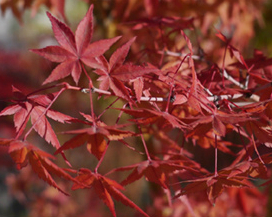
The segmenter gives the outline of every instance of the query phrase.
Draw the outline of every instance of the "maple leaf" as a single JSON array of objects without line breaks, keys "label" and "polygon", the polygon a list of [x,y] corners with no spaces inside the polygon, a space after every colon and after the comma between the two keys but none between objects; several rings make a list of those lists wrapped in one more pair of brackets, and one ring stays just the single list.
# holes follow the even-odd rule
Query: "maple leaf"
[{"label": "maple leaf", "polygon": [[225,136],[228,128],[231,129],[235,129],[236,124],[238,123],[242,124],[252,120],[254,120],[253,116],[257,111],[252,110],[248,110],[248,112],[240,112],[236,113],[232,112],[224,112],[216,109],[209,115],[201,115],[194,117],[187,117],[182,120],[186,122],[190,121],[194,121],[187,125],[191,126],[192,131],[187,133],[187,137],[194,136],[198,135],[198,136],[202,137],[204,135],[212,129],[215,134],[219,136]]},{"label": "maple leaf", "polygon": [[[254,90],[255,95],[257,93],[261,97],[260,100],[266,99],[264,97],[265,95],[267,100],[268,99],[270,99],[270,95],[271,83],[272,76],[271,71],[272,62],[272,58],[267,58],[262,52],[258,50],[254,50],[254,56],[253,58],[245,59],[246,64],[250,66],[250,71],[247,73],[250,75],[249,88],[256,83],[261,85],[263,86]],[[240,61],[229,65],[245,70],[246,68]]]},{"label": "maple leaf", "polygon": [[[95,70],[95,73],[101,76],[97,79],[102,82],[100,84],[100,89],[105,90],[112,89],[115,95],[129,100],[129,92],[123,82],[133,81],[135,79],[140,77],[145,74],[152,72],[158,71],[158,69],[136,65],[129,63],[124,63],[125,60],[130,48],[131,44],[135,41],[136,37],[134,37],[127,42],[116,50],[112,55],[109,60],[109,62],[102,56],[98,58],[98,62],[102,66]],[[137,97],[139,100],[139,93],[137,93]]]},{"label": "maple leaf", "polygon": [[49,158],[54,159],[55,157],[39,149],[30,143],[26,141],[14,140],[12,140],[9,145],[9,153],[12,158],[17,165],[17,168],[20,169],[24,167],[29,163],[31,166],[34,172],[42,179],[50,185],[56,188],[60,191],[66,195],[69,195],[61,189],[54,180],[50,174],[54,174],[67,180],[70,180],[75,181],[73,177],[71,176],[61,168],[52,162]]},{"label": "maple leaf", "polygon": [[[179,197],[179,196],[200,191],[206,190],[209,199],[212,204],[214,204],[217,197],[223,192],[224,188],[229,187],[236,187],[240,188],[245,187],[252,187],[252,184],[247,180],[249,176],[256,178],[257,177],[265,179],[269,178],[268,177],[266,168],[259,158],[249,161],[244,161],[238,164],[233,165],[225,168],[219,171],[218,175],[208,175],[207,177],[201,178],[195,180],[185,181],[186,182],[191,182],[183,188],[179,194],[175,198]],[[265,163],[270,164],[272,161],[271,154],[264,155]]]},{"label": "maple leaf", "polygon": [[55,133],[46,117],[47,116],[52,119],[59,122],[64,123],[69,123],[73,118],[69,116],[51,109],[47,109],[47,106],[50,104],[57,94],[58,93],[52,93],[44,95],[24,95],[21,91],[14,87],[13,88],[13,95],[19,98],[15,103],[7,107],[0,112],[0,116],[14,115],[14,123],[18,138],[22,134],[25,128],[29,118],[31,118],[31,122],[34,126],[34,130],[43,138],[49,143],[51,143],[54,147],[59,148],[60,146],[59,142]]},{"label": "maple leaf", "polygon": [[153,110],[151,109],[136,109],[138,110],[132,109],[119,109],[122,111],[126,113],[136,117],[136,119],[130,119],[130,121],[136,122],[142,124],[148,124],[153,123],[157,121],[162,121],[163,124],[162,127],[167,126],[170,124],[173,128],[177,128],[182,129],[189,127],[188,126],[175,116],[167,112]]},{"label": "maple leaf", "polygon": [[121,193],[120,190],[124,190],[123,186],[122,186],[115,181],[93,172],[87,169],[83,168],[79,170],[79,175],[75,178],[77,182],[81,182],[83,184],[74,183],[72,187],[72,190],[80,189],[85,188],[93,188],[100,199],[102,199],[104,203],[108,206],[113,216],[116,217],[116,214],[114,204],[112,197],[118,201],[122,202],[124,205],[129,206],[135,209],[145,216],[149,217],[148,216],[145,212],[134,203]]},{"label": "maple leaf", "polygon": [[66,77],[71,74],[76,84],[78,83],[83,67],[82,62],[88,66],[95,68],[99,66],[95,58],[101,56],[104,52],[108,50],[111,45],[117,41],[121,37],[117,37],[110,39],[100,40],[89,44],[92,38],[93,32],[93,5],[91,5],[86,15],[81,21],[78,26],[74,34],[68,26],[60,21],[54,17],[47,11],[47,15],[51,22],[53,31],[56,39],[60,46],[49,46],[42,49],[32,49],[31,51],[38,54],[47,59],[53,62],[61,63],[52,71],[50,75],[43,83],[44,84],[58,80]]},{"label": "maple leaf", "polygon": [[[173,198],[177,198],[183,195],[187,195],[188,194],[206,190],[208,198],[211,203],[211,204],[215,204],[217,197],[221,195],[224,189],[224,188],[235,187],[239,188],[246,187],[253,187],[251,186],[253,185],[246,181],[246,177],[228,177],[224,175],[220,175],[214,176],[214,175],[202,178],[200,178],[196,180],[190,180],[191,183],[190,183],[183,188],[180,193],[179,193]],[[185,181],[188,182],[190,181]]]},{"label": "maple leaf", "polygon": [[116,171],[120,171],[133,170],[129,176],[123,181],[120,183],[123,185],[127,185],[145,176],[148,181],[153,182],[161,186],[166,189],[168,189],[167,176],[177,170],[187,170],[192,171],[195,169],[182,165],[180,165],[180,162],[175,160],[148,160],[132,165],[118,168],[111,171],[112,172]]},{"label": "maple leaf", "polygon": [[14,140],[12,139],[0,138],[0,145],[3,146],[9,146],[10,142]]},{"label": "maple leaf", "polygon": [[64,150],[71,149],[84,145],[86,142],[87,146],[87,150],[92,154],[99,160],[106,149],[107,145],[106,137],[109,141],[117,140],[121,140],[127,137],[134,135],[134,132],[120,130],[115,127],[108,126],[101,122],[96,121],[95,125],[93,125],[94,120],[91,116],[83,113],[81,113],[85,118],[88,122],[86,124],[92,125],[90,128],[68,131],[64,133],[69,134],[77,134],[77,135],[63,144],[55,153],[56,155]]},{"label": "maple leaf", "polygon": [[272,137],[272,133],[271,129],[265,129],[266,125],[263,125],[260,121],[256,121],[254,120],[252,121],[248,121],[246,124],[246,129],[250,132],[251,136],[253,133],[258,140],[260,142],[264,144],[268,147],[272,146],[271,145]]},{"label": "maple leaf", "polygon": [[[221,151],[224,153],[230,154],[231,155],[235,155],[235,153],[229,148],[228,147],[234,146],[234,144],[228,141],[225,141],[219,138],[218,137],[215,143],[215,134],[213,131],[209,131],[204,134],[201,132],[205,131],[205,128],[209,128],[209,126],[207,125],[202,125],[202,126],[197,129],[199,130],[194,131],[194,133],[190,135],[191,138],[194,144],[196,143],[200,146],[205,149],[212,147],[216,147]],[[187,136],[189,136],[188,134]]]},{"label": "maple leaf", "polygon": [[[220,173],[228,176],[228,178],[231,178],[236,176],[241,177],[241,176],[245,177],[249,176],[255,178],[259,178],[266,179],[268,178],[267,169],[265,165],[261,162],[259,158],[252,160],[244,161],[235,165],[231,165],[230,167],[225,168],[220,171]],[[266,163],[270,163],[266,161],[269,159],[271,164],[271,156],[265,156],[266,162]]]},{"label": "maple leaf", "polygon": [[240,63],[244,65],[247,70],[248,68],[248,67],[241,53],[234,47],[230,44],[230,40],[227,39],[222,33],[217,30],[219,32],[215,35],[219,38],[226,43],[228,48],[230,52],[232,57],[235,56]]},{"label": "maple leaf", "polygon": [[142,95],[144,86],[143,78],[141,77],[139,77],[135,79],[130,80],[133,82],[133,86],[135,93],[137,101],[140,102],[141,100]]}]

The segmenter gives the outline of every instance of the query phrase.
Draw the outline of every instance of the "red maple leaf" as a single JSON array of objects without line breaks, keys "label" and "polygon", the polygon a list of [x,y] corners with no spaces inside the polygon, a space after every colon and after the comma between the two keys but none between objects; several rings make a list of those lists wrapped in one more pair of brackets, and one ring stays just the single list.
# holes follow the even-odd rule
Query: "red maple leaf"
[{"label": "red maple leaf", "polygon": [[61,46],[49,46],[42,49],[33,49],[30,51],[34,52],[51,61],[60,63],[52,72],[49,77],[45,80],[43,84],[55,81],[66,77],[71,74],[75,83],[78,83],[83,67],[82,62],[88,66],[96,68],[98,65],[96,59],[98,57],[108,50],[111,45],[117,41],[121,37],[117,37],[110,39],[100,40],[90,44],[92,38],[93,32],[93,5],[92,5],[85,16],[79,24],[74,34],[68,26],[55,18],[48,11],[47,14],[51,22],[53,31],[56,39]]},{"label": "red maple leaf", "polygon": [[248,66],[245,61],[242,55],[239,51],[240,50],[238,50],[230,44],[231,40],[226,38],[221,32],[217,30],[218,34],[217,32],[216,36],[226,43],[227,47],[229,50],[232,57],[235,56],[240,63],[244,65],[246,69],[249,69]]},{"label": "red maple leaf", "polygon": [[[216,176],[211,174],[203,178],[200,178],[195,180],[185,181],[186,182],[191,182],[183,188],[180,193],[175,196],[175,198],[185,194],[194,193],[200,191],[206,190],[209,199],[212,204],[214,204],[217,197],[220,196],[224,189],[224,188],[235,187],[239,188],[248,187],[252,187],[252,184],[247,180],[249,176],[254,178],[259,177],[259,178],[268,179],[267,172],[265,165],[261,162],[259,158],[256,159],[248,161],[244,161],[238,164],[232,165],[221,170]],[[271,153],[264,156],[265,163],[271,164]]]},{"label": "red maple leaf", "polygon": [[213,110],[211,115],[204,116],[204,115],[193,117],[184,118],[184,121],[195,120],[190,125],[192,130],[193,129],[189,134],[188,132],[187,137],[197,135],[202,136],[212,129],[215,134],[219,136],[225,136],[227,131],[227,127],[231,128],[235,128],[235,124],[239,123],[246,122],[252,119],[252,117],[248,117],[253,115],[253,113],[238,113],[238,114],[231,112],[225,112],[215,109]]},{"label": "red maple leaf", "polygon": [[[148,217],[148,215],[140,208],[134,203],[121,193],[120,190],[124,190],[123,186],[122,186],[115,181],[93,172],[87,169],[82,168],[79,172],[79,174],[75,179],[78,181],[72,187],[73,190],[85,188],[93,188],[100,199],[104,200],[103,201],[109,208],[114,217],[116,217],[116,214],[114,204],[112,197],[118,201],[122,202],[124,205],[129,206],[135,209],[144,215]],[[83,184],[82,185],[78,183],[81,182]]]},{"label": "red maple leaf", "polygon": [[0,112],[0,116],[10,115],[14,115],[14,124],[16,128],[17,134],[17,138],[22,134],[25,128],[29,118],[31,118],[31,122],[34,126],[34,130],[43,138],[49,143],[51,143],[54,147],[59,148],[60,146],[59,142],[55,133],[46,117],[47,116],[52,119],[59,122],[64,123],[69,123],[73,118],[69,116],[59,112],[46,108],[52,101],[55,97],[57,93],[52,93],[44,95],[25,95],[19,90],[13,87],[13,95],[17,96],[18,100],[15,100],[15,103],[7,107]]},{"label": "red maple leaf", "polygon": [[179,170],[183,170],[194,171],[194,169],[186,166],[185,165],[181,165],[179,160],[147,160],[133,165],[122,167],[115,169],[110,172],[111,173],[115,171],[122,171],[131,170],[133,169],[132,173],[123,181],[120,183],[123,185],[127,185],[145,176],[148,181],[153,182],[160,185],[161,186],[166,189],[168,189],[168,176],[175,171]]},{"label": "red maple leaf", "polygon": [[187,125],[181,121],[178,117],[174,116],[174,115],[167,112],[162,111],[158,111],[150,109],[146,109],[142,108],[144,109],[120,109],[122,111],[126,113],[136,117],[136,119],[130,119],[130,121],[133,121],[142,124],[146,124],[153,123],[157,121],[161,121],[161,124],[159,124],[163,127],[171,125],[174,128],[184,129],[187,128]]},{"label": "red maple leaf", "polygon": [[[177,198],[183,195],[187,195],[191,193],[195,193],[200,191],[204,191],[206,190],[209,201],[213,204],[214,204],[218,196],[220,196],[225,188],[232,187],[242,188],[243,187],[250,187],[253,185],[245,179],[248,177],[229,177],[224,174],[220,174],[216,176],[211,175],[211,176],[206,177],[197,179],[198,180],[190,180],[191,183],[190,183],[183,188],[180,193],[179,193],[173,198]],[[190,181],[185,181],[188,182]]]},{"label": "red maple leaf", "polygon": [[117,129],[117,126],[114,127],[108,126],[102,122],[94,120],[93,119],[90,115],[85,114],[81,113],[85,118],[88,122],[85,124],[92,125],[91,127],[83,129],[68,131],[64,133],[69,134],[78,134],[63,144],[55,153],[56,155],[64,150],[71,149],[84,145],[86,142],[87,146],[87,150],[92,154],[99,160],[106,149],[107,145],[106,137],[109,141],[117,140],[121,140],[127,137],[134,135],[134,133],[130,131],[125,131]]},{"label": "red maple leaf", "polygon": [[134,79],[139,78],[143,75],[152,72],[158,71],[158,69],[136,65],[129,63],[124,63],[129,51],[131,45],[135,40],[136,36],[115,51],[110,58],[109,63],[102,55],[98,60],[101,66],[94,71],[101,76],[97,79],[102,82],[100,84],[100,89],[105,90],[112,89],[115,95],[124,98],[128,100],[129,98],[129,92],[127,88],[123,82],[133,81]]},{"label": "red maple leaf", "polygon": [[61,189],[54,180],[51,175],[51,174],[55,174],[59,177],[63,177],[64,179],[69,180],[76,181],[73,177],[68,174],[65,170],[59,167],[50,160],[49,159],[49,158],[54,159],[55,157],[39,149],[30,143],[26,141],[14,140],[12,140],[9,145],[9,152],[12,158],[17,165],[17,168],[20,169],[24,167],[25,167],[29,162],[34,172],[42,179],[50,185],[56,188],[60,191],[66,195],[69,195]]}]

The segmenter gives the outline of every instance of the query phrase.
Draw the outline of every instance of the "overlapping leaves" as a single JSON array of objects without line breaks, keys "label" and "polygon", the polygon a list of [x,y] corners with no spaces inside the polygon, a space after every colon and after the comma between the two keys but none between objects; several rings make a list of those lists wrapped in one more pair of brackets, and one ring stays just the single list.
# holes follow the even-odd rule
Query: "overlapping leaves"
[{"label": "overlapping leaves", "polygon": [[129,92],[123,82],[128,82],[133,80],[137,78],[141,78],[145,74],[152,72],[158,71],[157,69],[150,67],[135,65],[131,63],[124,63],[127,56],[132,43],[135,41],[136,37],[134,37],[116,50],[109,59],[109,63],[102,55],[98,60],[100,67],[94,71],[100,76],[98,80],[101,81],[100,85],[100,89],[105,90],[112,89],[115,95],[125,99],[129,100]]}]

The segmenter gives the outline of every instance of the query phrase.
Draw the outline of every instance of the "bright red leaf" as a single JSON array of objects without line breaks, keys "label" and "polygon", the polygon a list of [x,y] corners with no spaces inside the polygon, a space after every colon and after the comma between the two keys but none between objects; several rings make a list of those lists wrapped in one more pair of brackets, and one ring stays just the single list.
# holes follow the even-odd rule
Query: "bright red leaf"
[{"label": "bright red leaf", "polygon": [[218,31],[219,32],[215,35],[219,38],[226,43],[229,50],[231,54],[231,56],[235,56],[240,63],[244,65],[247,70],[248,68],[248,67],[241,53],[234,47],[230,44],[230,40],[227,39],[222,33]]},{"label": "bright red leaf", "polygon": [[[141,66],[130,63],[124,63],[129,51],[131,44],[135,41],[136,37],[134,37],[115,51],[110,58],[109,63],[102,55],[98,60],[101,66],[94,71],[100,76],[98,80],[101,81],[100,85],[100,89],[105,90],[112,89],[115,95],[123,98],[129,100],[129,92],[127,88],[123,82],[133,81],[134,79],[139,78],[145,74],[152,72],[159,71],[154,68]],[[137,97],[139,98],[138,91],[142,92],[139,90],[135,92],[137,92]]]},{"label": "bright red leaf", "polygon": [[53,31],[56,39],[61,46],[49,46],[42,49],[32,49],[31,51],[38,54],[51,61],[61,63],[54,69],[49,77],[45,80],[43,84],[49,83],[66,77],[71,74],[76,84],[78,83],[82,70],[83,65],[80,63],[82,62],[88,66],[94,68],[99,67],[95,58],[101,56],[104,52],[108,50],[112,44],[116,42],[120,37],[116,37],[111,39],[100,40],[90,44],[92,38],[93,30],[93,5],[92,5],[85,16],[79,24],[76,30],[75,35],[67,25],[58,20],[54,17],[47,11],[47,15],[51,22]]},{"label": "bright red leaf", "polygon": [[34,126],[34,130],[43,138],[49,143],[51,143],[54,147],[59,148],[60,146],[59,142],[55,133],[46,117],[47,116],[52,119],[59,122],[64,123],[69,123],[73,118],[69,116],[59,112],[47,108],[47,107],[55,97],[56,97],[57,93],[53,93],[44,95],[32,95],[26,96],[19,90],[13,87],[13,95],[19,97],[19,99],[14,101],[15,103],[7,107],[0,112],[0,116],[14,115],[14,123],[17,133],[18,138],[23,132],[30,117],[31,118],[31,122]]}]

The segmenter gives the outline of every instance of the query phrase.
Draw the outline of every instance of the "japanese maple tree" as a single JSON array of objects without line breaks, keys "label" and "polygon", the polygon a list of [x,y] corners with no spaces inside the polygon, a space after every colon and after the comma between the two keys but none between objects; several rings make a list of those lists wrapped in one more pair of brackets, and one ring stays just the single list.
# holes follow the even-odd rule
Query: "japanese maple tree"
[{"label": "japanese maple tree", "polygon": [[[33,56],[37,54],[52,63],[54,67],[38,89],[23,91],[14,84],[12,88],[12,97],[6,99],[0,115],[3,120],[13,116],[14,136],[6,136],[1,133],[0,144],[7,151],[19,170],[30,170],[46,183],[57,190],[59,205],[69,197],[75,207],[74,192],[87,191],[90,196],[80,196],[91,205],[98,197],[108,208],[112,216],[127,216],[120,211],[126,206],[135,210],[132,216],[208,216],[213,212],[217,216],[224,216],[219,210],[237,209],[237,216],[264,216],[269,195],[266,190],[271,188],[272,140],[271,120],[272,116],[271,86],[272,78],[272,60],[259,50],[253,50],[252,57],[245,55],[246,44],[253,35],[248,29],[242,29],[240,21],[248,14],[246,22],[253,29],[254,20],[260,19],[260,8],[264,1],[227,1],[183,1],[168,0],[125,1],[121,0],[102,2],[85,1],[89,8],[73,32],[69,26],[64,11],[65,1],[17,1],[0,1],[1,10],[12,9],[15,16],[22,22],[22,13],[29,7],[34,15],[43,3],[52,11],[46,13],[51,24],[54,36],[58,45],[30,49]],[[93,211],[89,210],[67,213],[59,211],[47,216],[88,216],[103,216],[95,206]],[[126,188],[133,190],[135,185],[136,193],[143,197],[147,193],[149,202],[143,202],[126,192]],[[97,41],[96,30],[101,32],[99,24],[108,30],[116,28],[115,34],[102,35]],[[114,19],[108,28],[105,19]],[[224,198],[235,202],[224,205]],[[201,203],[208,211],[198,210]],[[22,10],[17,9],[19,2],[23,5]],[[95,7],[104,12],[98,14]],[[74,102],[66,104],[73,97]],[[250,204],[257,205],[255,210]],[[115,24],[121,20],[120,25]]]}]

